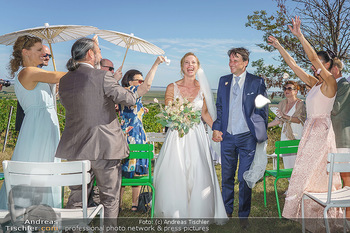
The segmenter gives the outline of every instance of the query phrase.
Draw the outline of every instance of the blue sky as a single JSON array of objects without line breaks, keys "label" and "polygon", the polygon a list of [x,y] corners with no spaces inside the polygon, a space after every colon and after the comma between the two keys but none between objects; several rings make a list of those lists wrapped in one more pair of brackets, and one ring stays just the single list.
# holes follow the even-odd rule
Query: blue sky
[{"label": "blue sky", "polygon": [[[45,23],[52,25],[85,25],[94,26],[100,29],[113,30],[129,34],[131,33],[156,45],[164,50],[166,56],[172,61],[169,66],[163,64],[159,66],[153,85],[158,86],[165,86],[172,82],[181,79],[180,72],[180,59],[188,51],[194,52],[198,57],[212,87],[217,88],[219,77],[229,73],[227,50],[233,47],[245,47],[251,51],[250,61],[264,58],[268,63],[273,63],[273,57],[277,57],[277,53],[268,53],[254,45],[262,42],[262,33],[256,30],[245,27],[248,15],[252,15],[255,10],[265,10],[269,13],[276,12],[276,2],[272,0],[247,0],[243,1],[229,0],[195,0],[191,1],[185,0],[156,0],[92,1],[88,0],[82,1],[67,0],[38,2],[17,0],[2,2],[0,18],[1,24],[0,35],[20,30],[41,26]],[[157,56],[137,52],[129,50],[123,69],[124,74],[128,69],[138,69],[146,75]],[[113,61],[116,68],[120,66],[126,49],[100,39],[100,44],[102,56]],[[57,69],[61,71],[66,71],[65,65],[70,56],[70,49],[74,41],[68,41],[53,44],[53,48]],[[11,46],[0,45],[0,78],[8,78],[9,74],[6,68],[8,64],[12,48]],[[53,70],[51,62],[46,70]],[[248,71],[253,72],[252,68],[249,64]]]}]

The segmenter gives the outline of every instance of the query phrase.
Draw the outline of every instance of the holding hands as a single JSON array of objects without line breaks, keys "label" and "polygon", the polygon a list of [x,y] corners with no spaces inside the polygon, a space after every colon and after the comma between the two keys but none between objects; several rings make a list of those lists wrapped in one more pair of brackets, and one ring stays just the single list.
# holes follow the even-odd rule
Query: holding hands
[{"label": "holding hands", "polygon": [[213,132],[212,140],[215,142],[220,142],[224,139],[222,137],[223,133],[221,131],[215,130]]}]

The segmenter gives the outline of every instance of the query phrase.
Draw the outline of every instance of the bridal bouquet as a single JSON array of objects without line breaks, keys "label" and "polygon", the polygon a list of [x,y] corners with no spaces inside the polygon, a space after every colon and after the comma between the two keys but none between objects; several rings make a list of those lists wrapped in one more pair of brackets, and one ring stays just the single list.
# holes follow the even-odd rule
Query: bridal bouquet
[{"label": "bridal bouquet", "polygon": [[[182,137],[190,131],[188,130],[201,121],[201,111],[199,110],[195,111],[192,106],[190,102],[185,98],[182,102],[178,97],[174,102],[170,102],[163,108],[160,104],[160,113],[156,115],[158,121],[162,126],[167,127],[173,130],[177,130],[180,138]],[[155,97],[154,102],[158,103],[158,101]]]}]

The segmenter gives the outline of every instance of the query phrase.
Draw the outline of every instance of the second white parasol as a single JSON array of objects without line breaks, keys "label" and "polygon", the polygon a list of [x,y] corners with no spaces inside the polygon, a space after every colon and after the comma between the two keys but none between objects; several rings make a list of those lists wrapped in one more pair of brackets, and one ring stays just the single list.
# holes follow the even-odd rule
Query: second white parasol
[{"label": "second white parasol", "polygon": [[126,50],[123,61],[121,66],[122,68],[128,51],[129,49],[140,52],[150,54],[158,55],[162,55],[165,53],[162,49],[151,43],[135,36],[131,33],[131,35],[120,32],[108,30],[98,30],[94,33],[97,35],[101,38],[107,41],[122,47],[126,48]]}]

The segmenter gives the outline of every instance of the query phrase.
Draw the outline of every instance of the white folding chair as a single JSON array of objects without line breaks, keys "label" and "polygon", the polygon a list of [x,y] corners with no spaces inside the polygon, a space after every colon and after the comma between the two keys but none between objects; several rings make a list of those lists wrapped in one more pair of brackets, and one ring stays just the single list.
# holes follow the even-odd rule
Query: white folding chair
[{"label": "white folding chair", "polygon": [[333,174],[335,172],[350,172],[350,153],[329,153],[328,156],[327,172],[329,173],[328,190],[326,193],[314,193],[304,192],[302,199],[302,229],[304,233],[305,231],[304,204],[304,199],[311,199],[315,201],[324,206],[325,206],[324,211],[324,217],[326,228],[327,233],[331,232],[330,231],[327,216],[327,212],[329,208],[336,207],[343,208],[344,216],[343,214],[344,220],[344,232],[346,232],[346,213],[345,208],[350,206],[350,187],[346,186],[341,189],[332,192],[332,188]]},{"label": "white folding chair", "polygon": [[158,156],[158,154],[155,154],[155,147],[154,143],[157,142],[164,142],[165,140],[166,133],[162,133],[148,132],[147,134],[146,132],[147,140],[148,142],[153,145],[153,149],[154,159],[156,160]]},{"label": "white folding chair", "polygon": [[104,211],[103,205],[99,205],[95,207],[87,207],[88,200],[87,185],[90,182],[91,178],[89,171],[91,167],[90,161],[85,160],[81,161],[63,162],[59,163],[49,162],[42,163],[36,162],[22,162],[5,160],[3,163],[3,167],[6,183],[7,195],[9,195],[11,188],[18,186],[44,188],[48,187],[82,185],[82,208],[74,209],[70,209],[52,208],[62,221],[60,221],[60,227],[67,226],[66,222],[76,227],[77,223],[86,225],[90,223],[93,218],[98,214],[100,218],[100,227],[102,228],[103,225]]}]

